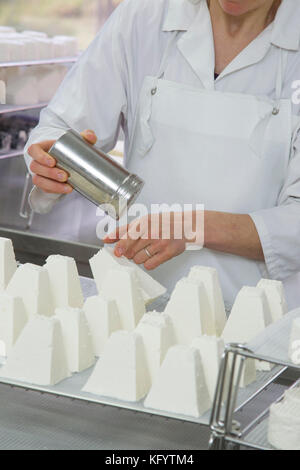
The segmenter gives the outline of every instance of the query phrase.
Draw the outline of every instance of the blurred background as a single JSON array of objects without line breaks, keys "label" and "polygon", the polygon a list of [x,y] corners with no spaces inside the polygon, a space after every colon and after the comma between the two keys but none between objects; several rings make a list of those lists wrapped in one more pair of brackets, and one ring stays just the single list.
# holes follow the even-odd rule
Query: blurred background
[{"label": "blurred background", "polygon": [[85,49],[89,44],[116,6],[120,4],[122,0],[21,0],[0,0],[0,25],[4,26],[7,25],[15,27],[17,31],[28,30],[33,30],[44,31],[50,36],[59,35],[61,34],[74,36],[78,37],[80,49]]}]

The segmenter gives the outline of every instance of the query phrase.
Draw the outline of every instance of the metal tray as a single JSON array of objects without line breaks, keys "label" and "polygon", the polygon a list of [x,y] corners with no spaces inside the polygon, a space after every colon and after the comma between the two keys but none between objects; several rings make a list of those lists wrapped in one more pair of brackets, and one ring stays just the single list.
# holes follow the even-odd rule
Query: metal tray
[{"label": "metal tray", "polygon": [[[1,365],[0,368],[0,382],[6,384],[28,390],[33,390],[58,396],[63,396],[88,402],[97,403],[139,412],[166,417],[183,421],[196,423],[209,426],[211,412],[209,411],[199,418],[159,411],[147,408],[143,404],[143,400],[131,403],[83,392],[81,390],[87,381],[93,370],[93,367],[80,373],[75,374],[54,386],[38,386],[1,377]],[[248,403],[280,375],[283,369],[282,367],[275,367],[269,372],[261,372],[257,374],[257,380],[247,387],[239,390],[236,412]],[[81,277],[81,283],[85,299],[86,298],[97,294],[97,289],[94,280],[87,278]],[[170,296],[166,294],[149,305],[147,310],[152,310],[163,311]],[[0,364],[5,361],[0,358]]]}]

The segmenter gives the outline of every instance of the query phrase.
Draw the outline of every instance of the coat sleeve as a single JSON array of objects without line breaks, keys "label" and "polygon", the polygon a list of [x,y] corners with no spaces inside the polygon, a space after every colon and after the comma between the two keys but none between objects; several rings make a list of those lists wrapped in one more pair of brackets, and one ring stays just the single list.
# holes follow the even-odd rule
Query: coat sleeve
[{"label": "coat sleeve", "polygon": [[265,257],[266,267],[271,278],[283,281],[292,275],[300,271],[300,121],[295,133],[292,144],[291,155],[286,178],[278,200],[278,205],[274,208],[263,210],[250,214],[257,228],[261,241]]},{"label": "coat sleeve", "polygon": [[[39,124],[32,132],[25,148],[25,160],[28,168],[31,162],[31,158],[28,153],[28,149],[31,144],[44,140],[59,138],[68,128],[72,128],[80,132],[86,129],[94,130],[98,138],[98,146],[107,152],[113,149],[117,140],[122,122],[126,122],[127,104],[127,98],[126,94],[127,84],[126,56],[120,33],[120,24],[125,6],[121,4],[111,16],[95,39],[69,72],[49,105],[41,112]],[[59,195],[49,195],[38,189],[30,199],[32,207],[36,212],[45,213],[52,209],[55,202],[59,199]]]}]

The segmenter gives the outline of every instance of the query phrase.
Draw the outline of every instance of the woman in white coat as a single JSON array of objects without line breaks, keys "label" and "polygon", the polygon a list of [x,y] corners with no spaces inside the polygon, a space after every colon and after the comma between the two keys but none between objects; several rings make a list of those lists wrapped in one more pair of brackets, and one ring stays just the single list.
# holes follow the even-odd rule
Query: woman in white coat
[{"label": "woman in white coat", "polygon": [[[128,227],[115,236],[117,256],[124,255],[152,270],[155,277],[170,288],[195,264],[215,267],[219,272],[227,309],[231,306],[238,291],[244,285],[255,285],[262,276],[285,281],[300,271],[300,30],[300,2],[287,0],[124,0],[94,41],[70,72],[47,109],[42,112],[40,123],[29,138],[27,158],[37,190],[31,202],[35,210],[43,212],[51,208],[58,196],[70,192],[66,174],[55,167],[55,161],[47,154],[50,144],[70,127],[80,131],[89,128],[95,131],[85,133],[86,138],[99,146],[106,151],[113,149],[121,127],[125,135],[125,165],[147,181],[140,200],[146,204],[157,203],[204,204],[204,249],[197,251],[186,251],[186,240],[143,239],[119,238],[128,232]],[[300,290],[296,284],[293,288],[294,302],[300,303]]]}]

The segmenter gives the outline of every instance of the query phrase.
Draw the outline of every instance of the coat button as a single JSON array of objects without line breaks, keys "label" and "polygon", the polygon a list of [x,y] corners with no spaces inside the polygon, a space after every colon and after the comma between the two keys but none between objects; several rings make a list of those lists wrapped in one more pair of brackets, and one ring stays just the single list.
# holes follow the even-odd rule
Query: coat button
[{"label": "coat button", "polygon": [[278,108],[274,108],[272,112],[273,115],[278,115],[280,111],[280,109]]},{"label": "coat button", "polygon": [[152,89],[151,92],[152,95],[155,95],[157,91],[157,87],[156,87]]}]

